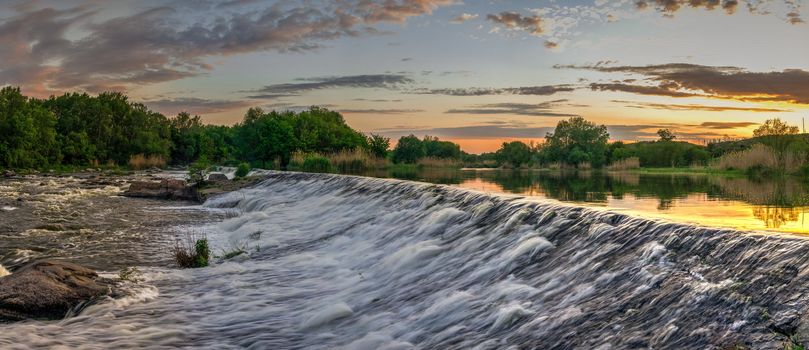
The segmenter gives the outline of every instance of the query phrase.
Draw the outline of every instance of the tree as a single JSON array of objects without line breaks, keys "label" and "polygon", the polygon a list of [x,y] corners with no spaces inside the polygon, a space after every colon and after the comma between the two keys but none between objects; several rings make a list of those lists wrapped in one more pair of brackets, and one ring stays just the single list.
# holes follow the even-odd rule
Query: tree
[{"label": "tree", "polygon": [[799,128],[796,126],[791,126],[777,118],[766,120],[761,126],[754,130],[754,137],[759,137],[762,144],[769,146],[772,150],[776,157],[778,168],[782,170],[786,169],[786,158],[789,147],[796,140],[791,136],[799,133]]},{"label": "tree", "polygon": [[514,141],[512,142],[504,142],[501,147],[496,153],[497,162],[501,165],[508,164],[516,168],[518,168],[530,162],[532,156],[532,152],[530,147],[524,143],[519,141]]},{"label": "tree", "polygon": [[753,133],[754,137],[772,136],[785,135],[791,135],[799,133],[799,128],[796,126],[791,126],[782,121],[778,118],[766,120],[759,128],[755,129]]},{"label": "tree", "polygon": [[449,159],[460,159],[461,155],[461,151],[459,145],[449,141],[440,141],[437,137],[425,136],[422,142],[424,146],[426,157]]},{"label": "tree", "polygon": [[396,163],[407,163],[411,164],[416,163],[417,160],[425,156],[425,147],[421,140],[417,137],[411,134],[412,135],[401,137],[398,142],[393,152],[393,161]]},{"label": "tree", "polygon": [[660,138],[660,141],[669,142],[669,141],[673,141],[676,137],[671,130],[666,128],[667,129],[659,129],[657,132]]},{"label": "tree", "polygon": [[605,125],[597,125],[588,121],[581,117],[572,117],[567,120],[563,120],[558,123],[553,133],[546,134],[546,145],[542,148],[545,154],[544,158],[552,162],[562,162],[573,165],[577,165],[582,162],[589,162],[595,167],[600,167],[605,165],[609,136]]},{"label": "tree", "polygon": [[372,134],[367,137],[368,151],[373,155],[380,158],[384,158],[387,157],[389,146],[390,148],[390,139],[386,137],[376,134]]}]

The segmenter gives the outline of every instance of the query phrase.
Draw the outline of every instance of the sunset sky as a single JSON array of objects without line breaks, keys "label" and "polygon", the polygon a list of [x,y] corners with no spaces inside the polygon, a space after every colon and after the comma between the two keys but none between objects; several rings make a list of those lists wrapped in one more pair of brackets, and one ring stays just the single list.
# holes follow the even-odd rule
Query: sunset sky
[{"label": "sunset sky", "polygon": [[432,135],[458,142],[468,152],[492,151],[505,140],[539,140],[561,119],[577,115],[607,126],[613,139],[638,140],[653,138],[658,128],[672,128],[681,139],[692,140],[749,136],[758,123],[775,116],[801,127],[802,117],[809,117],[809,25],[804,23],[803,0],[707,0],[455,1],[451,0],[213,1],[140,0],[136,1],[0,1],[0,85],[20,86],[25,94],[40,97],[71,91],[120,91],[169,116],[183,110],[200,115],[207,123],[228,124],[239,122],[248,107],[298,110],[315,104],[342,112],[351,127],[396,138],[405,134]]}]

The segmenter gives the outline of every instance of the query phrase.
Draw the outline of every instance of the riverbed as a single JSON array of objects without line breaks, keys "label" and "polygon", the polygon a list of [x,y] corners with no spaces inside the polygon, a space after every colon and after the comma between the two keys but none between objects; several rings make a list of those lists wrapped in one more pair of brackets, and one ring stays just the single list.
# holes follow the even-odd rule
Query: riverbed
[{"label": "riverbed", "polygon": [[[19,179],[1,183],[3,205],[17,208],[3,212],[2,264],[12,270],[29,260],[52,257],[83,263],[114,279],[122,267],[137,267],[138,275],[125,283],[120,294],[87,307],[80,315],[60,321],[30,321],[1,325],[0,348],[47,348],[330,349],[374,349],[631,348],[716,349],[738,346],[757,349],[781,349],[791,341],[809,341],[809,244],[801,238],[686,225],[549,200],[418,182],[339,175],[268,172],[263,183],[210,199],[202,204],[122,198],[117,195],[129,179],[68,177]],[[216,256],[237,248],[246,252],[231,259],[215,258],[210,268],[183,270],[173,267],[167,246],[189,232],[208,237]]]}]

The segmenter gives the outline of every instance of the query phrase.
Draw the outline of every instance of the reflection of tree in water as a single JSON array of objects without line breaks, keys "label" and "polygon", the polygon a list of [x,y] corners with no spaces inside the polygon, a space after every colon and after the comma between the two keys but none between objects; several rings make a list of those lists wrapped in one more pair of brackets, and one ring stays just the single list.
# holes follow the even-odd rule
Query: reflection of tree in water
[{"label": "reflection of tree in water", "polygon": [[766,227],[776,229],[789,222],[793,222],[798,221],[802,210],[800,208],[788,207],[762,206],[753,207],[753,215],[764,222]]}]

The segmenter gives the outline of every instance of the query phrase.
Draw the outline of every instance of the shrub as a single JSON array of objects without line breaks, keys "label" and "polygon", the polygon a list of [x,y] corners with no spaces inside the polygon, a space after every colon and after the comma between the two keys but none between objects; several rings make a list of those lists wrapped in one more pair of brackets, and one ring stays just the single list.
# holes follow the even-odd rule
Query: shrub
[{"label": "shrub", "polygon": [[237,178],[241,178],[247,176],[251,169],[250,165],[247,163],[240,163],[237,168],[235,175]]},{"label": "shrub", "polygon": [[304,159],[302,166],[302,170],[306,172],[329,172],[331,169],[331,164],[328,158],[320,155],[314,154],[315,155],[310,155]]},{"label": "shrub", "polygon": [[188,174],[190,182],[195,183],[200,183],[204,182],[210,166],[206,158],[202,157],[190,165]]},{"label": "shrub", "polygon": [[152,155],[146,156],[141,154],[131,156],[128,163],[130,167],[135,170],[139,170],[151,168],[155,167],[160,168],[164,167],[166,165],[166,161],[162,157],[158,155]]},{"label": "shrub", "polygon": [[182,240],[177,240],[173,249],[174,258],[179,267],[184,268],[194,268],[205,267],[209,265],[210,251],[207,238],[201,238],[197,239],[193,234],[189,234]]}]

